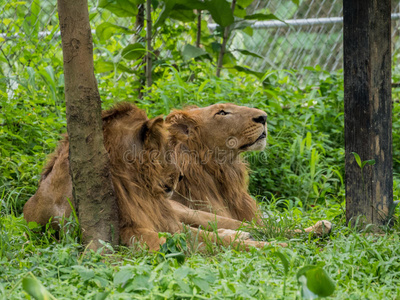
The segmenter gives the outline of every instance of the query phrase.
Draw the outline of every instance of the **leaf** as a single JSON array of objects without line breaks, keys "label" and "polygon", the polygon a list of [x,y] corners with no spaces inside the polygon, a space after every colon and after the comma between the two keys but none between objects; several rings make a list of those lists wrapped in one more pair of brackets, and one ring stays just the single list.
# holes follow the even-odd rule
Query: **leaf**
[{"label": "leaf", "polygon": [[173,253],[170,253],[165,255],[165,259],[169,259],[171,258],[176,259],[176,260],[179,264],[183,264],[185,260],[186,257],[184,253],[182,252],[177,252]]},{"label": "leaf", "polygon": [[243,18],[247,15],[246,10],[241,7],[242,6],[236,5],[234,11],[234,16],[241,18]]},{"label": "leaf", "polygon": [[28,228],[32,230],[33,229],[39,228],[43,227],[39,224],[35,222],[29,222],[28,224]]},{"label": "leaf", "polygon": [[169,15],[173,8],[176,3],[176,1],[174,0],[169,0],[165,1],[163,9],[160,14],[154,25],[154,27],[155,29],[161,26],[165,21]]},{"label": "leaf", "polygon": [[247,20],[256,20],[260,21],[269,20],[277,20],[283,22],[284,22],[273,14],[266,14],[256,13],[258,14],[248,15],[244,18]]},{"label": "leaf", "polygon": [[114,279],[114,285],[118,286],[119,285],[124,285],[128,280],[132,278],[133,274],[132,270],[125,268],[127,269],[122,269],[117,273],[115,274]]},{"label": "leaf", "polygon": [[298,6],[299,6],[299,4],[300,0],[291,0],[292,2]]},{"label": "leaf", "polygon": [[227,1],[223,0],[205,0],[206,8],[210,13],[213,19],[216,23],[222,27],[226,27],[230,25],[234,22],[234,18],[230,4]]},{"label": "leaf", "polygon": [[308,289],[307,284],[307,279],[305,275],[302,275],[298,280],[301,284],[302,285],[301,290],[301,298],[304,299],[317,299],[318,297],[319,296],[315,294]]},{"label": "leaf", "polygon": [[237,61],[234,55],[230,52],[225,52],[222,63],[223,63],[223,66],[228,67],[234,67],[236,65]]},{"label": "leaf", "polygon": [[114,14],[119,17],[133,17],[137,15],[138,11],[137,6],[141,1],[119,0],[100,0],[98,6],[98,7],[107,9],[108,10]]},{"label": "leaf", "polygon": [[209,54],[204,50],[200,48],[187,44],[184,48],[182,52],[182,55],[185,60],[190,60],[190,59],[205,55]]},{"label": "leaf", "polygon": [[299,282],[303,285],[302,293],[306,293],[307,299],[312,299],[317,298],[312,295],[313,293],[319,297],[326,297],[331,295],[335,290],[335,284],[333,280],[329,276],[324,269],[318,266],[314,266],[308,265],[300,269],[297,273],[297,278]]},{"label": "leaf", "polygon": [[357,153],[353,152],[351,152],[354,156],[357,163],[360,168],[362,168],[362,165],[360,157]]},{"label": "leaf", "polygon": [[275,253],[274,251],[274,256],[277,256],[281,261],[284,268],[284,272],[285,276],[288,274],[289,270],[289,263],[285,255],[282,253],[278,251],[276,251]]},{"label": "leaf", "polygon": [[124,59],[131,60],[135,60],[140,58],[144,56],[146,52],[146,50],[144,46],[140,43],[134,43],[136,44],[131,44],[126,47],[123,49],[121,54]]},{"label": "leaf", "polygon": [[110,291],[108,292],[100,292],[94,295],[93,295],[92,299],[95,300],[105,300],[107,297],[111,292]]},{"label": "leaf", "polygon": [[40,300],[55,299],[40,282],[36,279],[27,277],[22,280],[22,286],[24,291],[37,300]]},{"label": "leaf", "polygon": [[204,279],[195,277],[195,278],[192,279],[193,282],[201,291],[206,293],[209,292],[210,288],[209,283],[205,280]]},{"label": "leaf", "polygon": [[307,288],[308,286],[309,290],[316,294],[320,297],[327,297],[331,295],[332,295],[335,290],[335,284],[334,282],[329,276],[325,270],[319,267],[317,267],[306,272],[307,284]]},{"label": "leaf", "polygon": [[201,10],[206,9],[206,5],[202,1],[196,0],[165,0],[164,3],[164,7],[154,25],[154,29],[160,27],[165,21],[169,17],[186,22],[193,20],[195,16],[193,13],[193,9]]},{"label": "leaf", "polygon": [[254,0],[237,0],[236,4],[243,8],[245,8],[250,5],[253,1]]},{"label": "leaf", "polygon": [[253,57],[260,58],[262,59],[263,57],[253,52],[243,49],[235,49],[235,51],[239,52],[244,55],[252,56]]},{"label": "leaf", "polygon": [[149,283],[149,279],[150,279],[148,275],[135,275],[132,282],[131,287],[126,291],[144,290],[148,290],[151,288]]},{"label": "leaf", "polygon": [[[95,73],[100,73],[111,72],[115,70],[115,64],[111,62],[101,61],[103,60],[99,60],[95,62]],[[134,73],[134,71],[124,65],[120,62],[116,64],[116,67],[118,71],[127,73],[132,74]]]},{"label": "leaf", "polygon": [[252,37],[253,35],[253,28],[252,28],[249,26],[248,26],[243,29],[242,30],[243,32],[247,34],[247,35]]},{"label": "leaf", "polygon": [[211,45],[211,47],[212,51],[217,52],[217,53],[221,51],[222,45],[220,43],[216,42],[212,42]]},{"label": "leaf", "polygon": [[74,266],[73,268],[77,271],[79,275],[82,279],[84,281],[86,281],[92,279],[95,275],[94,271],[90,269],[88,269],[82,266]]},{"label": "leaf", "polygon": [[183,280],[181,279],[187,277],[187,276],[191,270],[191,269],[185,266],[183,266],[179,268],[174,271],[174,277],[178,280]]},{"label": "leaf", "polygon": [[256,76],[257,78],[261,78],[264,74],[265,73],[255,71],[250,69],[246,67],[242,67],[242,66],[237,65],[233,67],[235,68],[235,69],[240,72],[244,72],[244,73]]},{"label": "leaf", "polygon": [[109,23],[110,22],[104,22],[97,26],[96,31],[96,35],[100,40],[101,41],[105,41],[107,40],[115,34],[131,34],[134,32],[128,29],[128,28]]},{"label": "leaf", "polygon": [[362,164],[362,168],[367,164],[373,166],[371,165],[375,165],[375,160],[365,160],[367,161],[363,161]]},{"label": "leaf", "polygon": [[170,18],[183,22],[191,22],[195,19],[196,15],[194,14],[193,10],[185,9],[174,9],[170,14]]},{"label": "leaf", "polygon": [[107,62],[99,60],[100,61],[95,61],[95,67],[94,65],[95,73],[101,73],[110,72],[114,71],[114,64],[110,62]]}]

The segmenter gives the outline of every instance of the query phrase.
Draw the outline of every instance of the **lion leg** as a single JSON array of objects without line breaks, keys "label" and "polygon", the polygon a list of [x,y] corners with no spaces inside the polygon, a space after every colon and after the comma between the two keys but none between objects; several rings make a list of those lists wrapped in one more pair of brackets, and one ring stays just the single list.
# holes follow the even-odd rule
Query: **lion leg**
[{"label": "lion leg", "polygon": [[232,230],[226,229],[221,229],[217,231],[217,234],[213,232],[206,231],[196,228],[190,227],[192,237],[198,237],[200,242],[210,242],[228,247],[229,246],[233,246],[243,250],[248,251],[252,248],[263,248],[266,246],[274,245],[278,245],[283,247],[287,247],[287,243],[274,243],[253,241],[247,239],[251,236],[249,234]]},{"label": "lion leg", "polygon": [[201,226],[205,228],[209,227],[210,223],[216,224],[218,228],[230,229],[235,230],[242,227],[246,224],[237,220],[225,217],[220,216],[212,213],[196,210],[191,209],[184,205],[175,201],[171,200],[170,202],[173,209],[178,217],[179,221],[187,225],[192,226]]},{"label": "lion leg", "polygon": [[130,247],[132,246],[134,242],[138,242],[143,245],[146,244],[150,251],[157,251],[160,249],[160,245],[164,244],[167,240],[163,237],[160,238],[157,232],[153,230],[145,228],[124,227],[120,231],[121,243]]},{"label": "lion leg", "polygon": [[332,225],[331,222],[324,220],[320,221],[319,221],[314,225],[304,229],[305,230],[297,229],[293,230],[294,233],[302,233],[304,232],[309,233],[313,233],[319,236],[322,236],[330,233],[332,229]]}]

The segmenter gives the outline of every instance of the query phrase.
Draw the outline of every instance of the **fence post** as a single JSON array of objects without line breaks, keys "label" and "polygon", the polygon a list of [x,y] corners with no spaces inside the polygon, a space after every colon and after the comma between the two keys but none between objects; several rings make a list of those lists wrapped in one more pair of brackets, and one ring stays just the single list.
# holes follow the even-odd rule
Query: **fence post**
[{"label": "fence post", "polygon": [[[344,29],[344,90],[345,134],[346,219],[354,221],[359,216],[365,216],[367,224],[384,224],[387,220],[390,209],[393,204],[392,146],[392,112],[391,89],[391,0],[343,0]],[[375,165],[366,165],[363,169],[358,165],[352,152],[358,153],[362,161],[375,159]]]}]

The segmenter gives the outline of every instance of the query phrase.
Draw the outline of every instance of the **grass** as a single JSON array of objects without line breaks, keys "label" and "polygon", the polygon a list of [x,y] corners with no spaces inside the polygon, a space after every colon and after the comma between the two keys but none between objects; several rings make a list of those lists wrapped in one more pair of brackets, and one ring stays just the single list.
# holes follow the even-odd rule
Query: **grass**
[{"label": "grass", "polygon": [[[400,270],[400,244],[398,232],[392,229],[381,235],[372,235],[338,223],[330,237],[320,239],[307,235],[279,237],[275,235],[276,240],[283,240],[289,243],[289,248],[271,247],[246,253],[224,248],[213,249],[205,252],[186,251],[183,260],[157,253],[149,253],[142,249],[137,251],[123,247],[113,250],[107,254],[101,254],[83,249],[73,235],[66,239],[59,241],[48,231],[40,234],[29,233],[22,218],[7,214],[1,217],[0,254],[2,267],[0,271],[0,297],[7,299],[24,299],[29,298],[23,288],[24,278],[33,278],[38,281],[57,299],[102,299],[106,295],[107,299],[282,299],[294,299],[299,296],[301,289],[296,277],[297,272],[305,265],[318,265],[323,267],[336,284],[336,290],[333,296],[337,299],[398,299],[400,292],[398,285]],[[324,217],[320,208],[305,214],[298,209],[282,210],[272,204],[264,208],[270,210],[270,218],[278,218],[285,223],[300,224],[306,226],[311,224],[311,219]],[[336,218],[342,218],[340,210],[326,208],[325,213],[338,214]],[[288,263],[287,275],[283,264],[277,253],[283,255]]]},{"label": "grass", "polygon": [[[197,251],[197,246],[184,239],[184,234],[168,238],[168,242],[159,253],[148,253],[145,249],[109,248],[105,255],[82,248],[76,226],[68,226],[72,231],[58,236],[50,229],[41,231],[34,227],[29,230],[21,215],[23,205],[35,191],[46,155],[52,152],[65,128],[65,108],[62,103],[63,91],[60,68],[54,68],[54,86],[48,88],[41,77],[29,76],[30,88],[19,85],[12,96],[0,94],[0,266],[0,299],[33,299],[26,291],[41,291],[59,299],[300,299],[302,286],[297,279],[298,271],[309,265],[322,267],[335,283],[336,289],[332,297],[336,299],[400,299],[400,255],[398,207],[393,218],[395,226],[383,229],[384,235],[372,235],[365,231],[347,226],[345,219],[344,186],[343,113],[343,81],[341,75],[315,71],[315,83],[306,87],[297,82],[295,72],[268,72],[268,78],[263,82],[240,73],[230,74],[224,79],[214,77],[214,69],[205,64],[193,82],[189,81],[190,74],[173,72],[167,67],[161,80],[156,81],[151,93],[139,101],[131,87],[135,79],[116,80],[117,76],[98,75],[99,87],[105,109],[121,100],[133,101],[151,116],[168,113],[172,108],[195,104],[203,106],[219,102],[231,102],[260,108],[268,112],[269,146],[265,152],[246,154],[252,171],[250,175],[250,191],[262,204],[265,218],[263,227],[252,230],[254,239],[289,243],[289,248],[271,247],[244,253],[232,248],[224,248],[206,245],[206,251]],[[330,220],[335,226],[331,235],[322,239],[305,234],[299,235],[287,234],[288,229],[305,228],[322,219]],[[395,181],[395,201],[399,198],[397,183],[400,164],[394,159]],[[395,159],[400,140],[395,121],[393,138]],[[394,120],[399,113],[398,91],[394,90]],[[54,99],[52,105],[43,99]],[[74,225],[74,219],[64,220]]]}]

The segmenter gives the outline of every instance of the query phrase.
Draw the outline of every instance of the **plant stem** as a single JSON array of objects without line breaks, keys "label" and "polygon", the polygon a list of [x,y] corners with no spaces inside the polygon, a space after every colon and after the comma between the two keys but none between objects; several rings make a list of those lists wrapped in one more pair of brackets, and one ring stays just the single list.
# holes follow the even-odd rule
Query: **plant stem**
[{"label": "plant stem", "polygon": [[201,18],[202,14],[201,10],[198,10],[197,13],[198,13],[197,20],[197,28],[196,43],[196,47],[200,48],[201,31]]},{"label": "plant stem", "polygon": [[[217,69],[216,76],[219,77],[222,69],[223,59],[225,52],[227,41],[229,36],[230,26],[226,26],[224,30],[223,39],[220,52],[219,55],[217,65]],[[232,0],[231,8],[233,13],[235,8],[236,2],[236,0]]]},{"label": "plant stem", "polygon": [[[140,32],[143,30],[145,17],[144,18],[145,9],[144,4],[139,4],[138,7],[138,13],[136,18],[135,27],[135,35],[134,35],[136,38],[132,40],[132,43],[139,42],[143,42],[143,38],[140,36]],[[138,98],[141,99],[143,98],[143,89],[146,84],[145,73],[146,66],[145,68],[146,57],[144,57],[138,68],[139,70],[139,86],[137,90],[138,92]]]},{"label": "plant stem", "polygon": [[153,53],[152,44],[152,30],[151,9],[151,2],[152,1],[148,0],[146,2],[146,11],[147,29],[146,38],[147,44],[146,65],[146,81],[147,87],[151,87],[152,83],[152,51]]}]

